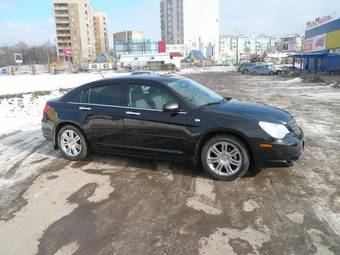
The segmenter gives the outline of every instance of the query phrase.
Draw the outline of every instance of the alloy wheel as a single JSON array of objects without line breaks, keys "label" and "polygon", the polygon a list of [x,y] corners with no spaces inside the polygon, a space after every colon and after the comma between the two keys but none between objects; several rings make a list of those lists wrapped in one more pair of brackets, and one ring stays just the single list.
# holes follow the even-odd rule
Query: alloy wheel
[{"label": "alloy wheel", "polygon": [[219,142],[212,145],[209,149],[206,157],[207,163],[210,169],[215,173],[221,176],[231,176],[237,173],[241,169],[243,161],[242,160],[242,155],[240,151],[234,144],[227,142]]},{"label": "alloy wheel", "polygon": [[82,144],[80,136],[75,131],[68,129],[64,131],[63,132],[60,137],[60,144],[63,151],[66,155],[72,157],[76,157],[81,153],[82,149]]}]

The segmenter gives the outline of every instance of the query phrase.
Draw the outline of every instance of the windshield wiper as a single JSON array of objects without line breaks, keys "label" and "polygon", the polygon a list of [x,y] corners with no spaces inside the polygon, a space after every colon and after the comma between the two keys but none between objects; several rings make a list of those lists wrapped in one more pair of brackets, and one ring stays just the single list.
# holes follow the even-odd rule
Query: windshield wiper
[{"label": "windshield wiper", "polygon": [[221,104],[223,101],[229,101],[233,99],[229,97],[226,97],[224,98],[220,101],[214,102],[209,102],[200,106],[199,107],[199,108],[208,106]]},{"label": "windshield wiper", "polygon": [[217,105],[220,104],[223,100],[222,101],[214,102],[209,102],[200,106],[201,107],[199,108],[213,105]]}]

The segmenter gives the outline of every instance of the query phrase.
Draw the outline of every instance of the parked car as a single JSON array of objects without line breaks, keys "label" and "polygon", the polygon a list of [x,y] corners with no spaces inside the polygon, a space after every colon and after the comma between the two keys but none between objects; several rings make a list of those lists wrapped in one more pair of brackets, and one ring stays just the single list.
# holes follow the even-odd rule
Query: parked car
[{"label": "parked car", "polygon": [[271,65],[257,65],[255,66],[254,66],[249,69],[249,73],[253,75],[276,75],[280,73],[280,72]]},{"label": "parked car", "polygon": [[340,74],[340,67],[338,67],[334,66],[329,68],[325,71],[331,75],[338,74]]},{"label": "parked car", "polygon": [[241,63],[238,69],[238,72],[241,72],[243,74],[247,74],[249,73],[249,69],[255,66],[257,64],[255,63],[243,62],[245,63]]},{"label": "parked car", "polygon": [[191,162],[196,165],[201,165],[212,177],[223,180],[234,180],[241,177],[249,170],[251,165],[258,167],[291,166],[299,158],[303,145],[303,132],[291,114],[285,111],[262,104],[239,101],[223,97],[202,85],[192,80],[176,76],[160,76],[144,75],[100,80],[79,87],[59,98],[48,101],[43,111],[42,126],[42,133],[47,139],[52,141],[55,147],[60,149],[64,157],[73,161],[81,160],[87,157],[90,151],[97,151],[119,155],[143,157],[148,158]]}]

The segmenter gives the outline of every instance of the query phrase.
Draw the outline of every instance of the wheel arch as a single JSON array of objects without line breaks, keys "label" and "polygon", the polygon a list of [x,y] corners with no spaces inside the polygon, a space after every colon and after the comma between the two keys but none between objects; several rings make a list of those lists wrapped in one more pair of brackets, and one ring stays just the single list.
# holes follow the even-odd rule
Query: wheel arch
[{"label": "wheel arch", "polygon": [[250,145],[245,135],[235,130],[231,130],[227,129],[228,130],[223,129],[219,129],[217,130],[212,130],[206,133],[201,137],[196,145],[195,156],[195,163],[197,164],[201,164],[200,156],[202,151],[203,147],[208,140],[215,136],[222,135],[231,135],[237,138],[243,142],[246,146],[249,152],[249,155],[251,164],[255,164],[256,163],[255,158],[254,151]]}]

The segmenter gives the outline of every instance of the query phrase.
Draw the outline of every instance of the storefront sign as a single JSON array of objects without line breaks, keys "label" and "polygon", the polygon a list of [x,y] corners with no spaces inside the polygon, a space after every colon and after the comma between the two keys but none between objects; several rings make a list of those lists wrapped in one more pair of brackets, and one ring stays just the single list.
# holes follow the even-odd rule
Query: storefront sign
[{"label": "storefront sign", "polygon": [[327,38],[326,34],[324,34],[319,36],[318,36],[305,40],[304,45],[304,52],[309,52],[320,51],[326,49],[326,38]]},{"label": "storefront sign", "polygon": [[328,16],[320,17],[317,18],[313,21],[308,22],[307,25],[307,30],[317,27],[334,19],[333,18],[333,17],[329,15]]},{"label": "storefront sign", "polygon": [[63,50],[64,54],[64,56],[67,57],[71,57],[72,55],[72,50],[69,48],[64,48],[64,52]]}]

